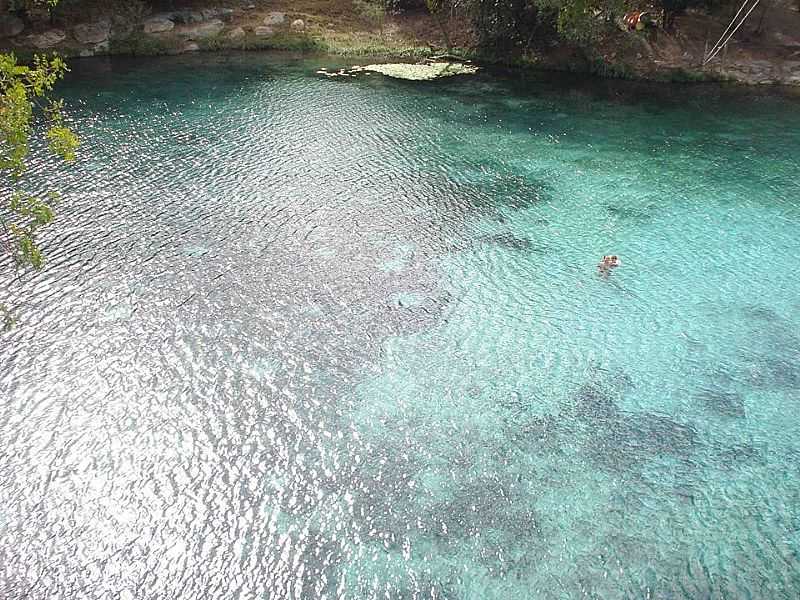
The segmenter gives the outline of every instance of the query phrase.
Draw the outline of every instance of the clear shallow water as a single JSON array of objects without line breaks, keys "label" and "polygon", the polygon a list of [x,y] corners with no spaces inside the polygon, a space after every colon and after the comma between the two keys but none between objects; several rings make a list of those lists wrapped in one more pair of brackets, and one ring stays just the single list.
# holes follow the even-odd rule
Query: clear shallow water
[{"label": "clear shallow water", "polygon": [[[255,55],[80,63],[65,90],[84,141],[79,165],[67,170],[37,158],[32,171],[33,187],[64,190],[59,222],[45,238],[49,261],[46,271],[9,285],[24,321],[0,342],[0,598],[795,598],[800,592],[800,290],[796,270],[800,253],[800,99],[772,92],[636,85],[555,77],[493,77],[410,85],[375,77],[334,82],[313,75],[323,62]],[[624,265],[605,281],[595,271],[600,255],[619,253]]]}]

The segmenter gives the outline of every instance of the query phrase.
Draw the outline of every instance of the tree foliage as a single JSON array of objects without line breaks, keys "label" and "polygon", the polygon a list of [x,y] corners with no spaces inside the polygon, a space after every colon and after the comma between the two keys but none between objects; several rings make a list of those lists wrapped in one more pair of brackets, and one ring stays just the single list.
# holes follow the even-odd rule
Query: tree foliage
[{"label": "tree foliage", "polygon": [[[65,123],[62,110],[63,102],[49,98],[55,84],[68,72],[65,62],[58,56],[35,56],[30,64],[21,64],[13,54],[0,53],[0,176],[3,182],[0,200],[0,252],[10,257],[17,270],[27,268],[40,269],[45,259],[36,242],[37,231],[52,222],[54,217],[52,206],[57,197],[53,191],[42,197],[26,193],[21,187],[26,168],[32,137],[40,134],[53,153],[67,161],[74,160],[78,142],[77,136]],[[0,302],[0,318],[6,328],[13,320],[9,309]],[[54,5],[56,0],[46,0],[49,5]]]},{"label": "tree foliage", "polygon": [[353,0],[353,4],[361,15],[367,19],[378,24],[382,34],[386,15],[391,10],[392,0]]},{"label": "tree foliage", "polygon": [[500,49],[507,49],[530,46],[536,36],[542,36],[552,31],[554,21],[546,10],[533,0],[508,0],[504,2],[498,2],[494,0],[473,0],[470,9],[470,13],[477,33],[482,44]]},{"label": "tree foliage", "polygon": [[445,16],[459,12],[470,18],[481,45],[504,49],[530,46],[537,38],[556,36],[572,41],[590,41],[624,5],[626,0],[425,0],[429,11],[439,24],[447,41]]},{"label": "tree foliage", "polygon": [[665,14],[665,24],[671,23],[673,17],[692,5],[707,6],[713,2],[724,2],[728,0],[426,0],[428,11],[437,20],[447,42],[447,29],[446,16],[457,13],[468,16],[481,45],[503,50],[515,48],[529,48],[533,44],[544,41],[558,40],[576,44],[589,45],[614,27],[614,21],[632,9],[655,11],[663,10]]}]

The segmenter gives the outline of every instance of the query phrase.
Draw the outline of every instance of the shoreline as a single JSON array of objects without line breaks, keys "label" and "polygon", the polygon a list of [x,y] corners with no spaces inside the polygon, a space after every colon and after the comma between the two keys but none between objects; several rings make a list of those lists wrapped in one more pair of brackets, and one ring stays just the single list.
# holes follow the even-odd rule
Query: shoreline
[{"label": "shoreline", "polygon": [[[800,92],[800,84],[774,81],[768,84],[743,81],[715,71],[696,71],[679,68],[668,70],[638,73],[613,64],[605,64],[586,60],[574,63],[562,63],[545,60],[530,60],[523,57],[512,61],[499,59],[490,53],[471,52],[455,48],[447,55],[455,59],[473,62],[482,67],[527,73],[551,73],[582,75],[604,79],[648,83],[673,84],[714,84],[750,88],[773,88]],[[312,58],[348,59],[356,63],[361,59],[414,63],[437,56],[439,50],[422,47],[408,47],[398,52],[394,49],[375,47],[370,50],[338,48],[333,49],[322,47],[307,40],[294,40],[294,43],[282,44],[271,43],[248,46],[222,46],[179,52],[158,49],[150,52],[111,52],[88,55],[65,56],[71,61],[79,61],[108,58],[140,59],[234,53],[272,53],[285,54],[298,53],[302,56]]]},{"label": "shoreline", "polygon": [[[592,46],[583,48],[564,43],[544,49],[500,53],[478,48],[470,38],[468,23],[454,23],[454,30],[458,32],[452,48],[446,50],[428,14],[413,14],[385,19],[376,32],[375,25],[353,14],[325,15],[290,10],[271,10],[282,3],[269,2],[269,10],[252,5],[242,8],[185,9],[143,17],[133,22],[122,22],[114,16],[103,15],[82,23],[17,31],[15,36],[0,41],[0,51],[13,52],[25,61],[34,54],[55,52],[69,59],[105,56],[147,57],[221,51],[296,51],[345,58],[376,58],[414,62],[446,52],[449,56],[490,66],[527,70],[583,73],[606,78],[675,83],[712,82],[789,87],[800,86],[800,43],[767,49],[763,47],[741,48],[723,56],[708,68],[701,66],[703,48],[699,46],[698,34],[683,37],[655,31],[642,35],[615,31]],[[680,26],[686,31],[699,27],[696,15],[686,15]]]}]

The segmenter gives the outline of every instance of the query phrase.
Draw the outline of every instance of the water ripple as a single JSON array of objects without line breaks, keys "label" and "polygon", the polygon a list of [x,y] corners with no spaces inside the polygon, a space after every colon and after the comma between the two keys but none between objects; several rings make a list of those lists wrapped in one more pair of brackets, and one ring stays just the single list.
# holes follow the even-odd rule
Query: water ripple
[{"label": "water ripple", "polygon": [[[232,54],[147,61],[103,60],[80,62],[65,91],[83,141],[79,164],[65,169],[33,149],[30,190],[62,189],[58,223],[43,237],[48,263],[43,272],[4,282],[22,323],[0,340],[0,598],[446,598],[795,597],[800,589],[797,420],[792,411],[800,384],[796,261],[798,148],[796,101],[771,93],[696,88],[715,108],[699,112],[681,93],[634,84],[494,76],[412,85],[373,76],[344,82],[316,78],[317,59]],[[606,278],[597,273],[597,260],[608,252],[622,255],[624,265]]]}]

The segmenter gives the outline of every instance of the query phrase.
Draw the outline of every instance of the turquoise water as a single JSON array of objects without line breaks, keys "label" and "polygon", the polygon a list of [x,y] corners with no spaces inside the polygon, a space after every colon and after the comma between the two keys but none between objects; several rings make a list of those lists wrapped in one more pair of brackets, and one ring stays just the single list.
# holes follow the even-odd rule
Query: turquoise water
[{"label": "turquoise water", "polygon": [[[63,90],[84,143],[77,166],[64,170],[37,152],[30,179],[33,188],[63,190],[58,224],[46,234],[47,270],[6,284],[22,318],[0,341],[0,597],[18,598],[796,598],[800,592],[800,246],[800,96],[773,90],[645,85],[542,74],[483,73],[479,77],[410,84],[373,76],[333,81],[314,74],[326,61],[255,54],[79,63]],[[619,254],[623,265],[604,279],[596,271],[599,258]]]}]

